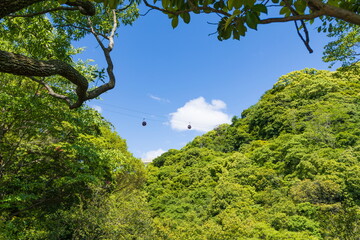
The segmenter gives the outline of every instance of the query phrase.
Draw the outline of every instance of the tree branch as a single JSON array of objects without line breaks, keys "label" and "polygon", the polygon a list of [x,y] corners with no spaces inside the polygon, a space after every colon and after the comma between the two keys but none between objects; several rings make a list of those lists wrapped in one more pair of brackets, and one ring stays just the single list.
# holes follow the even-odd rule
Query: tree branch
[{"label": "tree branch", "polygon": [[341,19],[349,23],[360,25],[360,15],[348,10],[330,5],[329,4],[325,4],[322,0],[304,0],[306,1],[308,6],[314,9],[318,9],[320,11],[324,12],[326,16],[328,16],[336,18]]},{"label": "tree branch", "polygon": [[19,17],[32,17],[44,14],[51,12],[60,11],[64,10],[69,11],[79,10],[78,7],[56,7],[58,8],[54,8],[46,10],[39,12],[29,14],[21,15],[9,15],[9,17],[14,17],[12,18]]},{"label": "tree branch", "polygon": [[[300,38],[303,42],[309,52],[309,53],[313,53],[313,51],[311,47],[310,46],[309,41],[310,43],[309,34],[306,25],[304,21],[305,20],[298,20],[301,22],[301,26],[302,26],[304,30],[305,38],[303,36],[300,32],[300,29],[297,23],[297,21],[294,21],[297,33]],[[291,2],[290,4],[288,0],[284,0],[282,1],[286,4],[285,5],[291,12],[294,16],[299,16],[300,14],[292,7]]]},{"label": "tree branch", "polygon": [[71,102],[69,97],[56,93],[51,87],[51,86],[44,82],[44,81],[34,78],[36,77],[29,76],[30,79],[36,82],[37,82],[42,85],[48,90],[48,94],[56,98],[58,98],[64,100],[69,104],[67,105],[71,105]]},{"label": "tree branch", "polygon": [[305,15],[299,15],[286,17],[280,18],[272,18],[264,19],[260,20],[260,23],[263,24],[276,23],[293,21],[300,20],[309,20],[314,19],[321,16],[322,16],[326,14],[322,11],[318,11],[313,13]]},{"label": "tree branch", "polygon": [[[0,3],[0,19],[10,15],[11,14],[28,7],[34,4],[46,1],[47,0],[1,0]],[[78,0],[74,1],[69,1],[65,3],[70,6],[77,7],[75,8],[81,12],[82,14],[90,16],[94,16],[96,12],[94,4],[92,2],[84,0]],[[45,11],[43,14],[48,10],[43,10]],[[37,14],[35,13],[35,15],[39,15]]]},{"label": "tree branch", "polygon": [[112,11],[113,15],[113,25],[112,30],[109,36],[108,37],[109,42],[108,47],[105,47],[101,40],[100,39],[97,33],[95,32],[90,19],[89,20],[89,26],[93,34],[103,51],[106,61],[108,65],[107,70],[109,81],[98,87],[88,92],[88,98],[91,99],[98,97],[101,94],[115,87],[116,80],[113,71],[114,66],[111,58],[110,53],[112,50],[114,46],[114,40],[113,40],[117,26],[117,22],[116,11],[114,10]]},{"label": "tree branch", "polygon": [[33,5],[33,4],[45,1],[46,0],[1,0],[0,3],[0,19],[3,18],[8,15],[18,11],[29,6]]},{"label": "tree branch", "polygon": [[9,73],[16,75],[31,77],[37,76],[42,77],[52,76],[55,75],[59,75],[65,78],[77,86],[76,93],[78,97],[78,101],[84,102],[87,98],[88,81],[85,77],[70,65],[66,63],[59,60],[53,60],[45,61],[37,60],[27,57],[23,55],[12,53],[0,50],[0,72]]},{"label": "tree branch", "polygon": [[213,13],[218,13],[229,17],[232,15],[229,13],[224,11],[209,7],[202,7],[194,6],[191,8],[190,8],[183,10],[172,11],[165,9],[160,8],[156,6],[152,5],[147,2],[147,0],[144,0],[145,5],[150,8],[158,10],[164,13],[171,14],[177,16],[183,13],[186,13],[196,11],[209,11]]},{"label": "tree branch", "polygon": [[313,51],[309,44],[310,41],[307,29],[305,24],[303,20],[300,20],[303,28],[304,28],[305,36],[307,38],[303,39],[305,38],[301,35],[298,24],[297,25],[297,21],[294,21],[297,32],[300,38],[303,42],[309,52],[309,53],[313,53]]},{"label": "tree branch", "polygon": [[[68,103],[70,108],[75,108],[79,107],[87,100],[95,98],[101,94],[115,87],[115,76],[112,69],[114,68],[110,54],[114,46],[114,38],[117,27],[117,20],[116,11],[113,9],[113,23],[111,31],[108,37],[96,32],[89,18],[89,28],[81,29],[92,33],[100,45],[104,53],[107,64],[108,64],[107,71],[109,78],[108,82],[88,92],[89,85],[87,79],[79,72],[69,64],[58,60],[37,60],[23,55],[0,50],[0,72],[29,77],[30,79],[43,85],[51,96],[64,100]],[[70,98],[66,96],[57,93],[44,81],[38,79],[35,77],[44,77],[53,76],[55,75],[59,75],[65,78],[76,86],[76,91],[77,99],[75,103],[71,103]],[[66,7],[62,7],[46,10],[36,13],[27,14],[21,16],[28,17],[43,14],[51,11],[66,10],[74,10],[78,9],[81,13],[91,16],[95,14],[95,6],[89,1],[83,1],[77,0],[75,1],[69,1],[65,4],[72,6],[72,8]],[[6,0],[0,0],[0,17],[5,16],[43,0],[16,0],[12,1]],[[110,42],[106,48],[100,39],[99,36],[106,38]],[[22,3],[21,7],[15,9],[13,2]],[[4,3],[4,2],[12,6],[6,9],[1,9]],[[18,17],[21,15],[13,15],[13,17]]]},{"label": "tree branch", "polygon": [[90,16],[94,16],[96,14],[96,10],[94,4],[91,2],[89,1],[77,0],[75,1],[67,1],[66,4],[70,6],[74,6],[78,7],[79,11],[84,15]]}]

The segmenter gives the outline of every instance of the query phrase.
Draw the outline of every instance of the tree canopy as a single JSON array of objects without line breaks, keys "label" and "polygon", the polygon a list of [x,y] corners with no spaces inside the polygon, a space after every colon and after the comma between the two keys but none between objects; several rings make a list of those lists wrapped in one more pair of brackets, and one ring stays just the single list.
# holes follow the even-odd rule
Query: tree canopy
[{"label": "tree canopy", "polygon": [[[50,95],[65,100],[71,108],[77,108],[85,101],[96,97],[114,87],[116,78],[113,72],[114,67],[110,54],[114,46],[114,38],[120,22],[124,24],[131,24],[138,15],[136,5],[132,4],[121,10],[112,10],[102,5],[87,1],[47,1],[43,0],[23,1],[12,1],[0,0],[1,40],[7,43],[0,48],[0,72],[29,77],[33,81],[42,83],[47,89]],[[71,41],[76,41],[89,34],[93,35],[100,46],[107,64],[107,82],[103,71],[94,69],[86,75],[77,67],[70,56],[78,52],[71,47]],[[62,76],[62,82],[67,84],[67,88],[62,89],[62,94],[55,90],[56,86],[51,80],[53,76]],[[104,83],[94,88],[90,83],[97,78]],[[116,2],[121,6],[121,1]]]},{"label": "tree canopy", "polygon": [[154,213],[154,221],[160,239],[285,239],[307,240],[334,239],[358,239],[360,235],[359,227],[360,221],[360,192],[359,165],[360,148],[359,68],[347,67],[334,72],[309,69],[293,72],[281,77],[271,90],[266,92],[257,104],[244,111],[240,117],[234,117],[231,125],[225,124],[195,139],[180,150],[170,150],[154,160],[147,168],[149,177],[146,188],[149,195],[149,203]]},{"label": "tree canopy", "polygon": [[[76,108],[80,106],[86,101],[97,97],[115,86],[116,78],[113,72],[113,64],[110,53],[114,47],[114,40],[119,23],[130,24],[135,20],[138,15],[136,4],[141,2],[131,0],[127,2],[116,0],[60,0],[56,1],[48,0],[0,0],[1,39],[8,43],[0,48],[0,72],[29,77],[33,81],[42,83],[52,96],[66,101],[71,108]],[[235,40],[246,35],[248,28],[256,29],[259,24],[294,21],[297,32],[307,48],[312,53],[307,25],[313,23],[314,19],[319,18],[323,23],[318,30],[332,32],[340,26],[344,29],[357,29],[360,24],[360,7],[358,1],[354,0],[341,1],[337,0],[324,1],[320,0],[228,0],[163,0],[160,7],[156,0],[152,3],[144,0],[144,4],[151,9],[156,9],[168,15],[174,28],[178,25],[180,17],[186,24],[191,21],[191,13],[198,14],[203,13],[208,14],[212,13],[219,15],[219,21],[217,25],[218,40],[228,39],[232,36]],[[100,46],[107,64],[106,71],[93,69],[87,75],[83,74],[72,60],[71,55],[76,53],[70,46],[70,41],[80,39],[89,34],[93,35]],[[328,61],[339,60],[344,61],[343,56],[353,62],[357,55],[353,48],[357,43],[352,33],[346,38],[340,35],[341,30],[335,30],[334,35],[339,36],[342,40],[351,39],[353,45],[344,50],[345,47],[333,42],[329,45],[326,52],[337,52],[337,56],[324,57]],[[57,75],[62,76],[62,82],[69,83],[62,93],[56,90],[57,86],[50,80]],[[101,80],[103,84],[94,88],[91,82],[96,78]],[[57,34],[51,41],[46,35],[50,32]],[[36,38],[29,30],[36,27]],[[17,46],[9,52],[7,46]],[[21,48],[26,48],[27,52],[22,51]]]},{"label": "tree canopy", "polygon": [[[300,37],[310,52],[313,52],[309,45],[309,36],[306,24],[308,22],[312,23],[314,19],[319,18],[323,21],[329,24],[326,28],[332,28],[332,22],[341,20],[354,25],[360,25],[360,8],[359,3],[355,0],[344,1],[334,0],[329,1],[315,0],[271,0],[266,1],[246,0],[230,0],[226,1],[222,0],[217,1],[213,0],[174,1],[170,0],[161,1],[162,6],[160,7],[151,4],[144,0],[145,4],[151,8],[159,10],[167,14],[172,20],[172,26],[177,27],[180,16],[186,24],[190,22],[190,12],[197,14],[202,13],[214,13],[220,16],[217,29],[218,36],[219,40],[223,40],[228,39],[232,36],[235,40],[246,34],[248,28],[257,30],[257,25],[261,24],[265,24],[294,21],[297,30]],[[279,9],[278,12],[272,9]],[[299,32],[303,29],[303,33]]]},{"label": "tree canopy", "polygon": [[30,79],[19,76],[15,77],[7,74],[0,74],[1,93],[0,97],[0,239],[117,239],[121,238],[130,239],[134,237],[149,236],[151,218],[145,202],[145,193],[142,189],[145,179],[145,171],[142,162],[127,151],[126,142],[113,131],[110,123],[104,120],[98,112],[88,107],[82,107],[71,110],[64,104],[59,104],[56,99],[48,95],[46,90],[41,83],[35,84]]}]

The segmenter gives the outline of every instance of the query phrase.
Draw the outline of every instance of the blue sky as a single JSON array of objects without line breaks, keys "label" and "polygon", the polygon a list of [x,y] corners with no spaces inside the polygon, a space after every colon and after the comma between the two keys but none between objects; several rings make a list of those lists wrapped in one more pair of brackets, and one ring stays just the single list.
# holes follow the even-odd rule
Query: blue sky
[{"label": "blue sky", "polygon": [[[272,24],[259,26],[258,31],[249,30],[247,36],[239,41],[235,40],[218,41],[216,35],[208,36],[216,30],[216,26],[206,22],[218,22],[218,16],[200,15],[193,15],[190,24],[179,23],[177,29],[172,29],[170,20],[160,12],[152,11],[145,16],[140,18],[131,26],[120,27],[112,55],[118,85],[112,90],[102,95],[102,99],[91,101],[87,104],[100,110],[104,117],[112,123],[119,135],[127,141],[129,149],[136,157],[148,159],[169,149],[179,149],[194,138],[220,123],[229,122],[232,116],[241,114],[243,110],[256,103],[264,92],[272,87],[281,75],[305,68],[327,69],[328,65],[321,60],[323,47],[330,40],[314,30],[316,26],[310,26],[311,36],[311,45],[314,50],[314,54],[309,54],[298,37],[293,23]],[[100,50],[95,43],[86,40],[75,45],[87,47],[86,53],[81,56],[94,59],[101,67],[104,62]],[[144,117],[147,122],[147,127],[140,126]],[[191,131],[186,128],[190,122],[192,126]]]}]

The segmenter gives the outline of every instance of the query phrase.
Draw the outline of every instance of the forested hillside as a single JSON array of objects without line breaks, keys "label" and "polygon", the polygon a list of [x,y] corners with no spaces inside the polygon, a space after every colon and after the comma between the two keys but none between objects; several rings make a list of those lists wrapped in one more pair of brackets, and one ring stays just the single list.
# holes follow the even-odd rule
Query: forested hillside
[{"label": "forested hillside", "polygon": [[43,86],[27,79],[3,74],[0,79],[0,83],[3,87],[0,96],[1,108],[0,143],[0,239],[305,239],[347,239],[352,240],[360,238],[360,118],[360,90],[359,67],[353,66],[333,72],[310,69],[293,72],[280,78],[273,88],[264,94],[258,103],[243,112],[241,118],[234,117],[231,125],[223,125],[195,139],[180,150],[171,150],[156,159],[145,169],[142,163],[128,152],[125,141],[117,135],[99,113],[86,107],[72,110],[47,94]]},{"label": "forested hillside", "polygon": [[200,137],[196,138],[180,150],[171,150],[156,159],[147,167],[148,177],[146,189],[148,193],[158,236],[162,239],[301,239],[360,239],[360,117],[360,73],[358,67],[353,66],[332,72],[309,69],[293,72],[281,77],[271,90],[267,91],[258,103],[243,112],[240,118],[234,117],[231,125],[222,125]]}]

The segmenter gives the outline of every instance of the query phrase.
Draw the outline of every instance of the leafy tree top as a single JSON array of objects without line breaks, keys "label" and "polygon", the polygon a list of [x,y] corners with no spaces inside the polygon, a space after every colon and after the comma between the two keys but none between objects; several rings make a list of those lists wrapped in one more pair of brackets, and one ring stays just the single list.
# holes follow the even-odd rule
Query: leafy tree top
[{"label": "leafy tree top", "polygon": [[[113,71],[114,66],[110,54],[114,46],[114,39],[120,18],[124,24],[130,24],[138,16],[136,5],[139,1],[131,0],[127,2],[120,0],[60,0],[56,1],[46,0],[0,0],[0,19],[3,28],[2,39],[6,39],[9,45],[18,46],[27,41],[29,37],[24,38],[22,32],[26,31],[26,28],[19,27],[20,18],[25,19],[34,27],[38,21],[47,21],[46,28],[58,32],[57,36],[48,47],[45,35],[37,39],[37,46],[25,54],[20,51],[9,52],[6,48],[0,48],[0,72],[25,76],[44,85],[52,96],[65,100],[72,109],[80,106],[86,101],[97,97],[103,93],[115,87],[116,80]],[[180,17],[186,24],[191,21],[191,13],[217,14],[220,18],[217,27],[218,39],[223,40],[231,38],[238,39],[246,34],[248,28],[257,29],[258,24],[265,24],[294,21],[299,36],[309,51],[313,51],[309,45],[310,39],[307,27],[308,23],[313,23],[314,19],[319,18],[325,23],[318,30],[331,31],[339,25],[339,21],[345,24],[345,29],[360,25],[360,8],[358,0],[215,0],[162,0],[160,6],[156,0],[152,4],[145,0],[144,4],[151,9],[156,9],[168,15],[174,28],[178,25]],[[70,60],[71,52],[66,51],[71,40],[77,40],[88,34],[92,34],[98,42],[106,60],[107,66],[106,70],[108,81],[105,81],[104,71],[94,71],[86,77]],[[55,85],[47,79],[55,75],[61,75],[72,87],[68,87],[60,93],[54,89]],[[326,57],[327,61],[342,60],[342,56],[357,56],[352,51],[342,50],[335,56]],[[90,83],[94,78],[98,78],[105,83],[91,90]],[[334,46],[339,50],[342,44],[335,43],[328,47],[327,52],[333,52]],[[44,56],[39,54],[46,49],[56,49],[60,49]],[[20,36],[15,42],[11,37],[14,32]],[[44,31],[46,25],[40,25],[39,31]],[[339,36],[344,40],[349,40],[343,36]],[[352,41],[352,46],[356,45],[356,41]],[[51,16],[51,21],[44,15]]]}]

